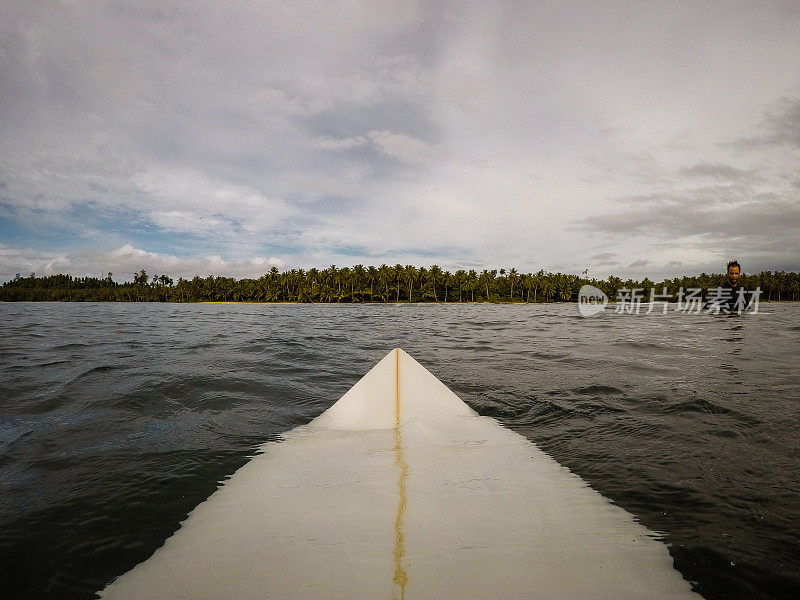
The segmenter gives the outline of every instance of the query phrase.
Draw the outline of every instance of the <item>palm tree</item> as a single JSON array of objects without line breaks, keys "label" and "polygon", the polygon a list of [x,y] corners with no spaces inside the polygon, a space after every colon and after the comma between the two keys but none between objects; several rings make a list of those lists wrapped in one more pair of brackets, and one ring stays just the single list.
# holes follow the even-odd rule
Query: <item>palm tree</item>
[{"label": "palm tree", "polygon": [[454,282],[457,288],[458,288],[459,296],[458,302],[460,303],[462,300],[462,293],[465,289],[467,278],[467,273],[461,269],[456,271],[454,275]]},{"label": "palm tree", "polygon": [[399,303],[400,291],[402,284],[404,269],[402,265],[398,263],[393,268],[394,281],[396,292],[396,302]]},{"label": "palm tree", "polygon": [[301,284],[305,282],[306,274],[304,269],[300,269],[294,270],[294,268],[291,272],[292,277],[291,277],[294,288],[294,293],[295,297],[299,302],[299,293]]},{"label": "palm tree", "polygon": [[444,271],[442,274],[441,279],[444,286],[444,302],[447,303],[448,293],[449,287],[453,279],[453,277],[449,271]]},{"label": "palm tree", "polygon": [[[529,302],[530,290],[532,287],[532,282],[533,276],[530,274],[524,274],[520,276],[520,286],[527,291],[526,298],[525,302]],[[520,293],[521,298],[523,293]]]},{"label": "palm tree", "polygon": [[311,294],[311,288],[306,278],[303,278],[298,280],[296,295],[298,302],[314,302]]},{"label": "palm tree", "polygon": [[285,291],[285,300],[288,301],[291,299],[289,286],[291,281],[291,274],[288,272],[283,272],[280,276],[280,285],[283,293]]},{"label": "palm tree", "polygon": [[568,301],[571,297],[572,291],[569,279],[565,276],[559,273],[556,277],[556,287],[557,297],[562,301]]},{"label": "palm tree", "polygon": [[468,273],[467,280],[467,289],[471,294],[471,302],[474,302],[474,294],[475,290],[479,284],[479,279],[477,274],[474,269],[470,269]]},{"label": "palm tree", "polygon": [[441,280],[442,276],[442,272],[439,266],[434,264],[430,268],[428,273],[429,279],[433,287],[434,301],[438,301],[436,290],[436,284],[438,280]]},{"label": "palm tree", "polygon": [[[616,299],[618,292],[623,286],[622,280],[618,277],[612,276],[610,275],[606,281],[607,285],[606,286],[605,292],[610,299]],[[688,287],[687,282],[683,281],[681,285]]]},{"label": "palm tree", "polygon": [[366,279],[369,284],[370,288],[370,301],[374,303],[374,294],[373,292],[374,284],[378,282],[379,278],[378,268],[377,270],[375,266],[368,266],[366,273]]},{"label": "palm tree", "polygon": [[341,290],[342,286],[346,287],[351,286],[351,302],[352,300],[352,273],[350,267],[344,267],[339,270],[340,280],[339,293],[342,300],[345,296],[344,292]]},{"label": "palm tree", "polygon": [[367,273],[363,265],[359,264],[352,268],[351,288],[351,302],[355,302],[354,295],[354,290],[357,290],[362,295],[365,291],[364,287]]},{"label": "palm tree", "polygon": [[546,300],[549,301],[552,297],[555,291],[555,287],[549,277],[548,277],[543,280],[541,287],[543,294]]},{"label": "palm tree", "polygon": [[378,277],[379,281],[384,287],[385,294],[384,297],[384,302],[388,302],[389,294],[389,287],[394,278],[393,272],[391,267],[389,267],[385,264],[381,264],[378,270]]},{"label": "palm tree", "polygon": [[518,279],[518,271],[514,268],[508,269],[507,279],[510,285],[511,292],[510,290],[511,301],[513,302],[514,294],[514,286]]},{"label": "palm tree", "polygon": [[481,285],[485,287],[486,291],[486,295],[485,300],[487,303],[490,299],[490,293],[489,289],[490,285],[493,285],[494,281],[497,271],[495,270],[490,271],[483,268],[479,280]]},{"label": "palm tree", "polygon": [[419,274],[417,269],[412,265],[407,265],[403,270],[403,277],[408,287],[408,302],[412,302],[412,293],[414,284],[417,280]]},{"label": "palm tree", "polygon": [[792,294],[792,299],[796,301],[798,299],[798,295],[800,295],[800,280],[797,273],[791,273],[791,280],[788,285],[788,289]]},{"label": "palm tree", "polygon": [[317,282],[319,275],[319,271],[315,268],[310,268],[306,275],[306,282],[309,289],[309,293],[310,301],[313,302],[315,291],[315,285]]},{"label": "palm tree", "polygon": [[281,274],[276,266],[272,266],[269,272],[268,277],[270,292],[273,301],[277,300],[278,296],[276,291],[280,286],[280,280]]},{"label": "palm tree", "polygon": [[421,296],[421,300],[424,301],[432,297],[432,293],[430,292],[428,287],[429,279],[428,270],[424,267],[420,267],[417,271],[416,279],[420,292]]},{"label": "palm tree", "polygon": [[781,302],[781,295],[783,291],[787,288],[787,279],[785,271],[779,271],[775,273],[776,278],[777,300]]}]

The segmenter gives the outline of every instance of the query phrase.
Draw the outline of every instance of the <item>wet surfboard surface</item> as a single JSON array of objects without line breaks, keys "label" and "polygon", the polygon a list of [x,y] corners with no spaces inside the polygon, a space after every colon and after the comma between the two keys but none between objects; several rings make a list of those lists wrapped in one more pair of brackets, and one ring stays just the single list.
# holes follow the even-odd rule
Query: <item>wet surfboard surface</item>
[{"label": "wet surfboard surface", "polygon": [[488,417],[478,415],[407,353],[395,348],[334,405],[310,423],[283,434],[281,441],[271,442],[198,507],[153,556],[120,577],[99,593],[104,600],[131,599],[458,599],[659,599],[700,598],[675,569],[666,546],[627,512],[613,504],[521,436]]}]

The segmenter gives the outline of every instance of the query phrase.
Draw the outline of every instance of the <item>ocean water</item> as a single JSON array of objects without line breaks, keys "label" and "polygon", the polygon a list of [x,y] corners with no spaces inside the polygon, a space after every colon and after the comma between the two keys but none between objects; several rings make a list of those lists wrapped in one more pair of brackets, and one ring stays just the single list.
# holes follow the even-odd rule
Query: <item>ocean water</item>
[{"label": "ocean water", "polygon": [[800,598],[800,304],[762,304],[760,314],[730,317],[678,314],[579,316],[576,305],[229,305],[0,303],[0,598],[94,598],[94,592],[153,553],[189,513],[252,455],[256,446],[318,416],[393,347],[403,347],[476,410],[522,434],[665,539],[679,571],[706,599]]}]

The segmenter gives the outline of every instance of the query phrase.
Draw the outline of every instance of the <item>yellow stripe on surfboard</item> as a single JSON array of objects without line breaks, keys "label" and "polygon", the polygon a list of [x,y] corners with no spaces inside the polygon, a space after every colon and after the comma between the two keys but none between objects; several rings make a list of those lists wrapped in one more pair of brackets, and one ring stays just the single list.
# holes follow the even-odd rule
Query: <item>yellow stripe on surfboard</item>
[{"label": "yellow stripe on surfboard", "polygon": [[400,600],[404,600],[405,587],[409,578],[403,566],[403,559],[405,551],[404,544],[403,519],[407,504],[406,485],[406,480],[408,476],[408,466],[404,459],[403,452],[400,415],[400,358],[399,349],[395,348],[395,403],[394,442],[395,461],[400,470],[398,482],[399,496],[399,502],[394,526],[396,537],[393,554],[394,572],[393,582],[399,587],[400,595]]}]

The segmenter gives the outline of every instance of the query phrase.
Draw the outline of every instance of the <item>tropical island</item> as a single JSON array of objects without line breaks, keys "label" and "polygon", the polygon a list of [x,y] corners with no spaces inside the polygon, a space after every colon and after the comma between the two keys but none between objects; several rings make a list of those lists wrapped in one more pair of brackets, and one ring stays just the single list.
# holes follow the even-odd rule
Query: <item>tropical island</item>
[{"label": "tropical island", "polygon": [[[164,274],[150,276],[144,268],[134,275],[132,281],[116,282],[111,272],[105,277],[74,277],[69,274],[17,276],[0,286],[0,301],[145,302],[198,302],[389,303],[410,302],[463,303],[467,302],[522,303],[575,302],[582,285],[589,284],[599,288],[613,301],[619,290],[639,288],[644,299],[648,298],[652,289],[657,295],[665,293],[676,301],[680,289],[700,288],[704,291],[717,287],[724,281],[724,274],[705,274],[677,277],[660,281],[623,279],[614,276],[598,279],[571,274],[545,272],[521,273],[515,268],[446,271],[435,265],[424,267],[397,265],[338,267],[280,270],[276,267],[258,278],[241,278],[214,276],[175,279]],[[761,288],[763,301],[797,301],[800,297],[800,272],[763,271],[741,277],[740,282],[748,289]]]}]

